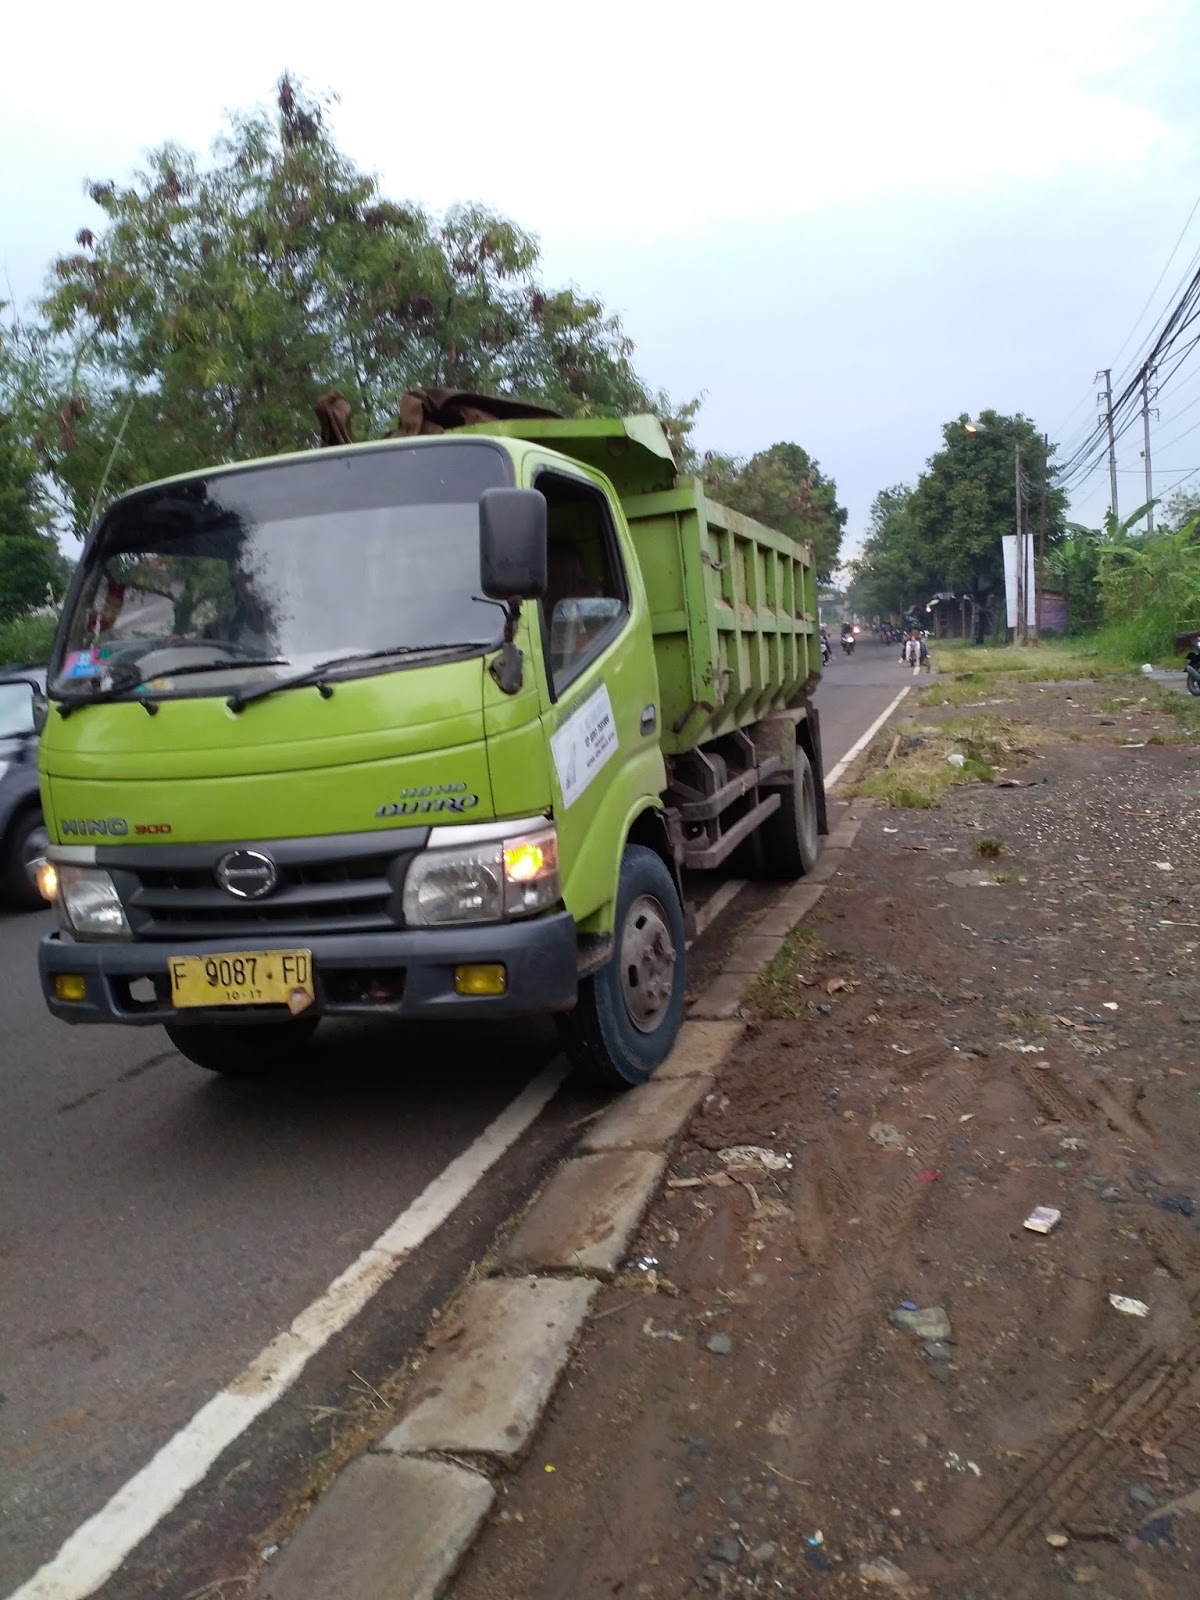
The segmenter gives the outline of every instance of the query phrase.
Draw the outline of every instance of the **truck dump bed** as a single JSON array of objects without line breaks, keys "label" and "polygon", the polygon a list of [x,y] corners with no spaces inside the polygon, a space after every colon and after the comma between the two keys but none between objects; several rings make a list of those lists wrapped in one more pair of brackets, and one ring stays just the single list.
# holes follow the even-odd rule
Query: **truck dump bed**
[{"label": "truck dump bed", "polygon": [[819,677],[821,666],[815,572],[812,549],[712,501],[698,479],[679,477],[661,424],[652,415],[620,419],[524,420],[486,424],[463,430],[516,438],[541,445],[603,472],[615,486],[636,544],[651,607],[662,704],[662,744],[666,754],[678,754],[792,705]]}]

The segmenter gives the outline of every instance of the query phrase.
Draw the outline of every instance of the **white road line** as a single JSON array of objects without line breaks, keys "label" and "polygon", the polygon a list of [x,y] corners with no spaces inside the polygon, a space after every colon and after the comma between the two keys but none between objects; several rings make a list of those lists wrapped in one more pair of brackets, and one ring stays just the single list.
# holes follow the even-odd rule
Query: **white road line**
[{"label": "white road line", "polygon": [[826,778],[826,789],[831,790],[840,779],[851,762],[865,747],[877,732],[886,722],[910,690],[907,685],[835,766]]},{"label": "white road line", "polygon": [[560,1057],[532,1080],[467,1149],[454,1159],[324,1293],[297,1316],[289,1329],[275,1337],[227,1387],[201,1408],[109,1502],[65,1541],[56,1556],[8,1598],[12,1600],[81,1600],[102,1586],[131,1552],[204,1476],[223,1450],[288,1389],[312,1357],[363,1308],[419,1245],[450,1217],[488,1171],[534,1121],[558,1089],[568,1069]]},{"label": "white road line", "polygon": [[745,886],[746,880],[735,880],[723,883],[695,913],[695,929],[697,938],[701,937]]}]

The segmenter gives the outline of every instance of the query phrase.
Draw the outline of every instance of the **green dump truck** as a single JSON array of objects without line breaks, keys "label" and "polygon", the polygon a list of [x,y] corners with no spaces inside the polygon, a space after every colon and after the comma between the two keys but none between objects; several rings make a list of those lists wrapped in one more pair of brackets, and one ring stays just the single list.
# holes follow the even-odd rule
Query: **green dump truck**
[{"label": "green dump truck", "polygon": [[49,1009],[69,1023],[161,1024],[184,1057],[221,1073],[261,1072],[295,1062],[323,1016],[380,1015],[427,1020],[555,1014],[577,1068],[611,1084],[641,1083],[669,1053],[683,1019],[687,936],[684,883],[738,854],[737,870],[788,879],[812,868],[825,819],[818,718],[808,699],[821,670],[812,551],[711,502],[698,481],[678,477],[663,429],[653,417],[575,421],[527,417],[423,437],[333,448],[192,474],[142,488],[114,502],[88,537],[53,650],[39,755],[50,846],[43,884],[54,897],[60,927],[40,944],[40,974]]}]

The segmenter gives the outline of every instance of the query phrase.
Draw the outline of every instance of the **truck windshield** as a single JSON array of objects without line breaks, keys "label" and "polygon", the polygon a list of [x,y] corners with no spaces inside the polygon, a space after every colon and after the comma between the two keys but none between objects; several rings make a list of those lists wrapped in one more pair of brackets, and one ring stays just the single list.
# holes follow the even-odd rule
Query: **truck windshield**
[{"label": "truck windshield", "polygon": [[335,659],[346,662],[333,676],[397,670],[438,652],[488,649],[502,637],[501,611],[479,599],[478,500],[484,489],[511,482],[507,457],[493,444],[462,440],[407,447],[315,453],[310,457],[171,483],[126,496],[107,512],[85,557],[83,577],[51,668],[51,691],[60,699],[122,698],[140,690],[156,698],[219,694]]}]

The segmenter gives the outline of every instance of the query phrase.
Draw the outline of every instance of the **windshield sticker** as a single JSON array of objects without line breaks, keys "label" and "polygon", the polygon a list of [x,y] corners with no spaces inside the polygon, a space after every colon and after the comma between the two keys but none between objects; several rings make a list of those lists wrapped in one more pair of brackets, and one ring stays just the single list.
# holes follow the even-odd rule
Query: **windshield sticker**
[{"label": "windshield sticker", "polygon": [[70,679],[96,678],[100,676],[102,669],[100,652],[94,649],[78,650],[68,656],[64,664],[63,677]]},{"label": "windshield sticker", "polygon": [[551,751],[565,807],[573,804],[617,751],[618,737],[607,687],[602,684],[571,712],[550,739]]}]

